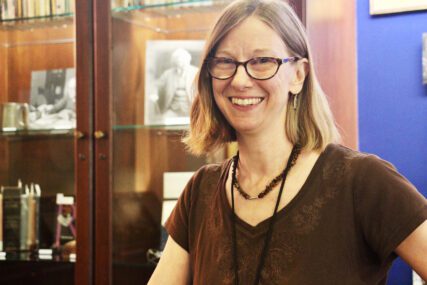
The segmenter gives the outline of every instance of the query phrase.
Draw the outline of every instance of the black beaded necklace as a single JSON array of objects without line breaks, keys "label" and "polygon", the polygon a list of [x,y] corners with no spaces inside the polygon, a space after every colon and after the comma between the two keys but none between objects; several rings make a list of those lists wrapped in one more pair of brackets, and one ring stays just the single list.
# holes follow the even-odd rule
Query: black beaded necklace
[{"label": "black beaded necklace", "polygon": [[[301,149],[299,145],[295,144],[288,159],[287,165],[282,173],[282,180],[274,211],[270,221],[269,227],[267,232],[263,249],[261,253],[260,261],[258,265],[254,282],[254,285],[258,285],[261,277],[261,272],[264,265],[269,246],[272,236],[273,229],[279,204],[283,191],[286,178],[289,171],[296,162]],[[233,157],[233,162],[231,188],[232,211],[233,211],[232,221],[233,231],[232,229],[233,262],[235,277],[235,285],[239,285],[237,244],[236,219],[237,217],[235,212],[234,197],[234,187],[236,179],[236,171],[238,163],[239,157],[239,152]]]}]

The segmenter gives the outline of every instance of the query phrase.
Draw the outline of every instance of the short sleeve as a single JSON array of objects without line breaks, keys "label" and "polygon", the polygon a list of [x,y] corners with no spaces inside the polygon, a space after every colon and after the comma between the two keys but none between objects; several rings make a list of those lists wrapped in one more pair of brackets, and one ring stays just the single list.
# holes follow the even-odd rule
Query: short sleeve
[{"label": "short sleeve", "polygon": [[189,250],[188,232],[189,224],[189,214],[191,206],[191,197],[194,180],[194,175],[187,184],[178,200],[176,205],[166,222],[165,227],[168,233],[173,239],[177,243],[184,249],[188,252]]},{"label": "short sleeve", "polygon": [[410,182],[397,172],[393,165],[373,155],[370,155],[360,160],[357,173],[355,178],[356,182],[354,197],[356,213],[366,241],[382,260],[389,258],[393,253],[397,246],[424,221],[427,219],[427,201],[416,189]]}]

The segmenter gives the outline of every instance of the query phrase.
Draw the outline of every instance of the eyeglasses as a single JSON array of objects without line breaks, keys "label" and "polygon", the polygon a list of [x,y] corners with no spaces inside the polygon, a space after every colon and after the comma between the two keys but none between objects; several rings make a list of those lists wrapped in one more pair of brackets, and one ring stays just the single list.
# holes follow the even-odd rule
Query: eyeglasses
[{"label": "eyeglasses", "polygon": [[235,75],[239,66],[243,65],[245,69],[247,74],[252,78],[258,80],[266,80],[271,78],[275,76],[278,71],[280,66],[284,63],[291,62],[295,62],[299,60],[299,57],[278,58],[268,57],[256,57],[243,62],[236,61],[232,59],[224,57],[211,57],[206,60],[208,72],[213,78],[221,80],[227,80]]}]

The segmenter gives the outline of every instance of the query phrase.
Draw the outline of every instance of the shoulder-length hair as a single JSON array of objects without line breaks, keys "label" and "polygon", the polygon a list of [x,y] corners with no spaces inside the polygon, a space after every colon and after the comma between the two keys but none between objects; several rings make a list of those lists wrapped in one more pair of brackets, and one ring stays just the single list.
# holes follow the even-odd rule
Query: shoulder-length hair
[{"label": "shoulder-length hair", "polygon": [[198,155],[211,152],[216,150],[225,144],[236,140],[236,133],[234,129],[225,118],[214,101],[212,85],[212,79],[207,71],[206,59],[215,55],[217,47],[226,34],[244,20],[252,16],[256,17],[271,27],[282,39],[291,55],[308,59],[309,70],[298,98],[297,109],[293,108],[292,100],[288,99],[285,127],[287,137],[293,145],[297,143],[307,150],[323,150],[327,144],[338,141],[340,136],[327,100],[316,77],[311,54],[305,30],[298,17],[289,5],[279,0],[238,0],[229,5],[218,19],[207,39],[200,69],[195,79],[196,89],[194,100],[191,109],[190,129],[186,136],[183,140],[193,154]]}]

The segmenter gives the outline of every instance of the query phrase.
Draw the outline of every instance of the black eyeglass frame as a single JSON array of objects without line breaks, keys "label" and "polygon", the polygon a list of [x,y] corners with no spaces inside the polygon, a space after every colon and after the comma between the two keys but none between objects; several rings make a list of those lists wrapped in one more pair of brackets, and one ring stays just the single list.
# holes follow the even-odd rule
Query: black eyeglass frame
[{"label": "black eyeglass frame", "polygon": [[[270,79],[276,75],[280,67],[283,63],[291,62],[295,62],[301,59],[301,58],[296,56],[294,57],[281,58],[267,57],[255,57],[243,62],[240,62],[229,58],[221,57],[210,57],[205,60],[206,64],[206,67],[208,72],[211,77],[220,80],[227,80],[233,77],[237,72],[238,66],[243,65],[247,75],[253,79],[258,80],[266,80]],[[257,78],[251,75],[247,68],[247,64],[251,61],[256,59],[274,59],[277,63],[277,68],[275,72],[270,77],[264,78]],[[228,77],[224,78],[220,78],[213,75],[212,74],[209,67],[209,62],[214,59],[220,59],[218,58],[223,58],[229,60],[235,65],[235,69],[233,73]]]}]

